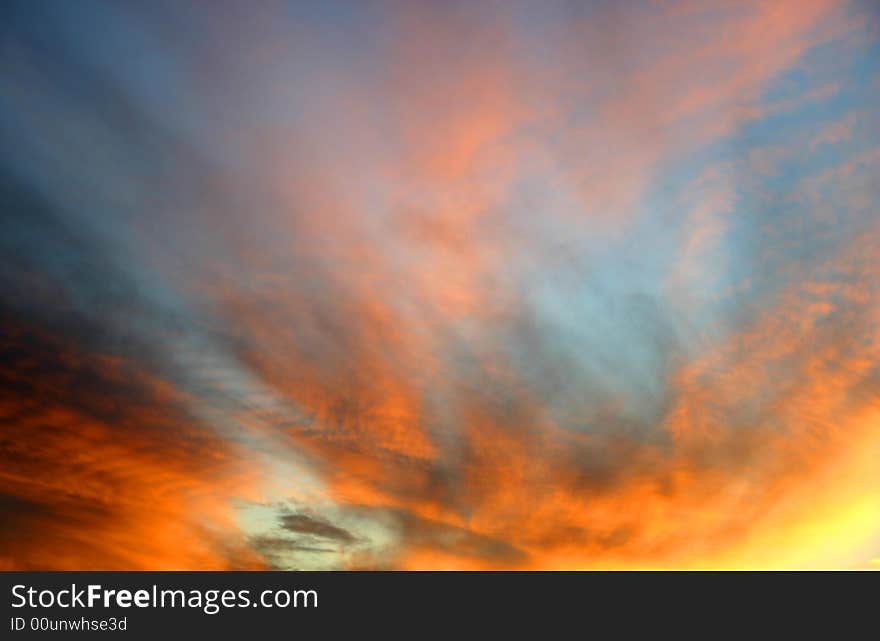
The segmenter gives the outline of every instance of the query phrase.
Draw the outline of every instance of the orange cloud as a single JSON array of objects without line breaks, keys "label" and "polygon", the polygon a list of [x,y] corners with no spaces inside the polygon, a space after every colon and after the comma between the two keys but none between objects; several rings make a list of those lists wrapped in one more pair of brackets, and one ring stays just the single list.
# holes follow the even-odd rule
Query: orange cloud
[{"label": "orange cloud", "polygon": [[2,374],[5,392],[0,407],[4,422],[0,492],[4,513],[0,564],[5,569],[160,569],[260,567],[264,562],[249,550],[235,523],[230,497],[252,498],[252,473],[226,443],[195,425],[182,413],[182,396],[167,383],[118,358],[89,352],[58,337],[30,329],[15,329],[6,318],[4,352],[9,358]]}]

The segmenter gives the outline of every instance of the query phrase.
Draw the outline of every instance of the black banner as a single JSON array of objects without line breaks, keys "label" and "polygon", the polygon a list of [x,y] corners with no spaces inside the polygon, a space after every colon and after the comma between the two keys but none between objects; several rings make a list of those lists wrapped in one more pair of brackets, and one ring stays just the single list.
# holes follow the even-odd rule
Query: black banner
[{"label": "black banner", "polygon": [[736,628],[748,634],[774,620],[788,627],[832,622],[837,631],[876,618],[877,575],[873,573],[789,573],[483,572],[1,572],[4,614],[2,639],[46,634],[105,635],[139,638],[220,635],[282,634],[287,638],[307,633],[362,634],[407,633],[418,636],[429,632],[464,633],[477,623],[497,631],[539,629],[557,636],[592,637],[598,629],[613,629],[617,633],[641,631],[672,631],[704,626],[706,634]]}]

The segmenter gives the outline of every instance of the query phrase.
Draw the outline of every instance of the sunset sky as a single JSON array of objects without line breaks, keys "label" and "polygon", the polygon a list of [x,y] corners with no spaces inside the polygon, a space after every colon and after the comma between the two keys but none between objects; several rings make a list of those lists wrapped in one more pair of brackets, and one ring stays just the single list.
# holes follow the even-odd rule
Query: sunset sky
[{"label": "sunset sky", "polygon": [[0,569],[880,569],[880,3],[874,0],[436,1],[50,1],[4,2],[0,17]]}]

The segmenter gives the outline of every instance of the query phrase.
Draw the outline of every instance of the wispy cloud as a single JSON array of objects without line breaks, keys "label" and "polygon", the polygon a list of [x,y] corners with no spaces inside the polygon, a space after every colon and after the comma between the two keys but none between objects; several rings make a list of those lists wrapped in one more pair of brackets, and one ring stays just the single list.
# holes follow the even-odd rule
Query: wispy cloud
[{"label": "wispy cloud", "polygon": [[77,6],[10,4],[0,27],[0,171],[7,214],[0,240],[2,311],[1,565],[7,568],[298,568],[863,567],[877,556],[878,371],[876,172],[880,139],[872,108],[877,99],[876,12],[855,3],[803,0],[793,2],[559,3],[261,3],[259,7],[81,2]]}]

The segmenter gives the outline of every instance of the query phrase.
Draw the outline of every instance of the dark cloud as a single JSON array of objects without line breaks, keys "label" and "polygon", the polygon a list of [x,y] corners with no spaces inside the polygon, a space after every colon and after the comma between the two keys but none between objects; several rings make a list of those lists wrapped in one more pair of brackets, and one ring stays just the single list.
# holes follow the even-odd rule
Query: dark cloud
[{"label": "dark cloud", "polygon": [[304,534],[323,539],[328,539],[343,544],[353,544],[359,540],[356,536],[344,529],[336,526],[329,522],[316,517],[303,514],[285,514],[280,517],[280,524],[283,529],[295,534]]}]

